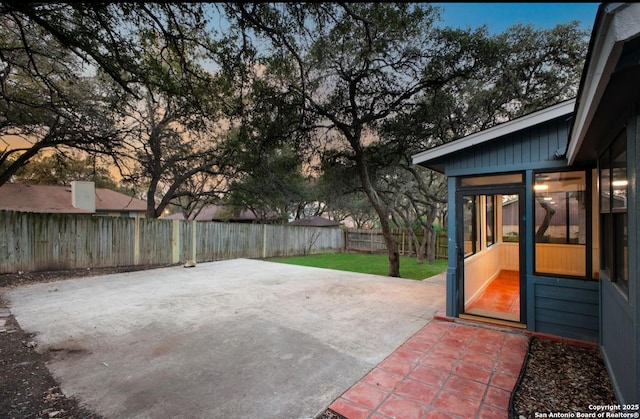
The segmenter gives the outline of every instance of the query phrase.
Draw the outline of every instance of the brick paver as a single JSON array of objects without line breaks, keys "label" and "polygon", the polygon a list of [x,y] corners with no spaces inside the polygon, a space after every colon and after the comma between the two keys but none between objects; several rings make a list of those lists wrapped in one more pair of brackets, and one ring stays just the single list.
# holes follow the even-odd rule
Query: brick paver
[{"label": "brick paver", "polygon": [[362,379],[331,404],[330,409],[350,419],[400,418],[405,419],[449,418],[460,419],[480,418],[507,419],[510,395],[517,381],[527,350],[528,338],[526,334],[508,329],[501,331],[435,319],[426,325]]}]

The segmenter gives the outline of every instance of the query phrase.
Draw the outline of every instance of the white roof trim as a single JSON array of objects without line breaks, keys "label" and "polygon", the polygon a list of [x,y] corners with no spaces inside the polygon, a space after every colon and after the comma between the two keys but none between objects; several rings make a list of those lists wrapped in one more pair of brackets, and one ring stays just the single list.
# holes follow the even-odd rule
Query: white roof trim
[{"label": "white roof trim", "polygon": [[413,164],[418,164],[430,161],[465,149],[539,124],[572,113],[574,109],[576,100],[571,99],[519,118],[470,135],[443,145],[427,150],[412,156]]},{"label": "white roof trim", "polygon": [[585,139],[586,133],[592,121],[594,115],[621,54],[624,42],[630,38],[637,35],[639,31],[638,24],[640,20],[640,3],[616,3],[605,6],[602,21],[594,36],[597,40],[592,52],[592,62],[588,63],[587,73],[579,105],[576,111],[576,117],[567,150],[567,159],[569,164],[573,164],[577,154]]}]

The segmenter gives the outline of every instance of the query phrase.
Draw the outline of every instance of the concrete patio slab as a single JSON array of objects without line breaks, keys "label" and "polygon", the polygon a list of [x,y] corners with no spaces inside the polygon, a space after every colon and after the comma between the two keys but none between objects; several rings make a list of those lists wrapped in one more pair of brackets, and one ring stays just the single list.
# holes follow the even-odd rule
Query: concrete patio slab
[{"label": "concrete patio slab", "polygon": [[35,333],[39,351],[50,351],[53,356],[48,366],[67,395],[76,397],[90,408],[108,418],[179,418],[310,418],[319,415],[324,409],[433,318],[435,312],[444,305],[444,281],[417,281],[296,266],[246,259],[197,264],[196,268],[175,267],[30,285],[10,290],[6,294],[12,312],[24,330]]}]

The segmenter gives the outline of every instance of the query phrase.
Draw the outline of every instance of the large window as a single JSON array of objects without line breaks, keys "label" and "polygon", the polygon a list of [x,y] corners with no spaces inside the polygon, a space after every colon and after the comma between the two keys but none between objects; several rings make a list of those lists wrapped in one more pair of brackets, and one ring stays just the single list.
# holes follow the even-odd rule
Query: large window
[{"label": "large window", "polygon": [[613,142],[610,146],[599,158],[600,189],[601,247],[601,271],[603,276],[618,284],[624,292],[628,294],[628,235],[627,231],[628,221],[627,209],[628,187],[626,141],[626,131],[623,131]]},{"label": "large window", "polygon": [[477,210],[477,204],[478,196],[463,196],[463,224],[464,228],[463,232],[464,248],[464,254],[465,258],[474,254],[480,250],[478,245]]},{"label": "large window", "polygon": [[587,251],[586,253],[588,217],[589,198],[587,192],[587,171],[567,171],[565,172],[539,173],[535,174],[534,194],[535,208],[535,269],[537,273],[585,277],[587,272],[586,268]]},{"label": "large window", "polygon": [[[501,195],[464,195],[462,199],[464,256],[468,257],[483,251],[496,244],[497,240],[497,213],[496,203]],[[517,210],[517,204],[515,209]]]}]

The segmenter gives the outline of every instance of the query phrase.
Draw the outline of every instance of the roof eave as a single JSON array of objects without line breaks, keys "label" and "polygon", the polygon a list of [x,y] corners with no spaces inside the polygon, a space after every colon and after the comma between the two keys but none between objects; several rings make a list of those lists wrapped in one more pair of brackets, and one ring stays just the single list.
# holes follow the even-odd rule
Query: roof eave
[{"label": "roof eave", "polygon": [[532,113],[516,119],[470,135],[443,145],[427,150],[412,156],[413,164],[428,166],[429,162],[462,150],[520,131],[565,115],[569,115],[573,113],[576,100],[571,99]]},{"label": "roof eave", "polygon": [[589,59],[585,64],[585,68],[583,72],[583,83],[580,87],[573,125],[571,131],[566,153],[568,164],[573,164],[587,136],[588,130],[611,77],[614,72],[626,41],[638,34],[638,27],[637,23],[640,19],[640,4],[634,3],[614,3],[610,4],[604,4],[599,8],[592,37],[594,42],[588,54]]}]

